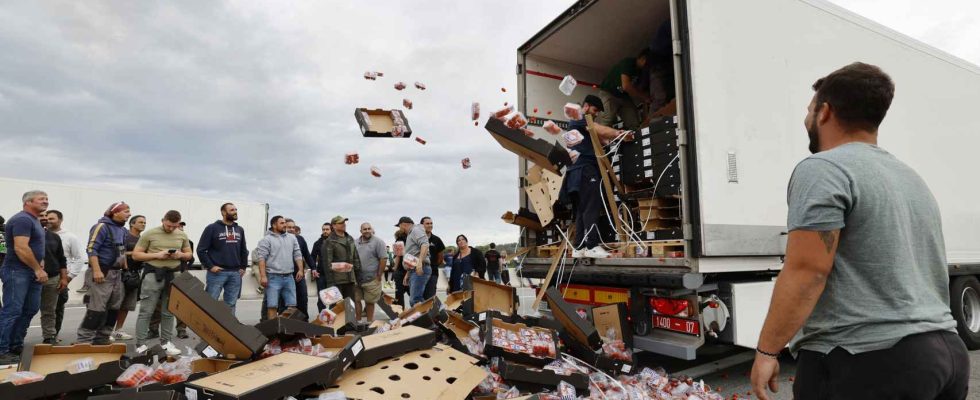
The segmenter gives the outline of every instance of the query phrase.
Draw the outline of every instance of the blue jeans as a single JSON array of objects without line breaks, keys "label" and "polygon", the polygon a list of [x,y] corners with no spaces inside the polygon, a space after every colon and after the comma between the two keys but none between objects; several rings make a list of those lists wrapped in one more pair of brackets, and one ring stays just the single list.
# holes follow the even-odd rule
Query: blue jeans
[{"label": "blue jeans", "polygon": [[423,267],[423,275],[418,275],[414,270],[406,271],[410,276],[409,279],[410,306],[413,306],[425,300],[424,295],[424,291],[432,272],[431,266],[427,265]]},{"label": "blue jeans", "polygon": [[[27,331],[33,316],[37,314],[40,308],[40,301],[42,285],[36,281],[34,270],[21,267],[2,267],[0,271],[0,279],[3,283],[2,308],[0,312],[0,354],[9,353],[11,349],[23,346]],[[8,256],[17,256],[12,254]]]},{"label": "blue jeans", "polygon": [[267,276],[268,282],[268,286],[265,291],[266,304],[267,308],[278,309],[281,297],[284,305],[288,307],[296,307],[296,287],[295,276],[291,273],[282,274],[268,273]]},{"label": "blue jeans", "polygon": [[242,284],[242,278],[238,269],[230,269],[214,273],[209,270],[206,276],[206,291],[213,299],[218,299],[224,291],[223,300],[231,309],[234,315],[237,301],[240,295]]},{"label": "blue jeans", "polygon": [[487,271],[488,276],[488,280],[491,280],[497,282],[495,283],[500,283],[502,282],[501,275],[501,270],[499,269],[494,270],[488,268]]}]

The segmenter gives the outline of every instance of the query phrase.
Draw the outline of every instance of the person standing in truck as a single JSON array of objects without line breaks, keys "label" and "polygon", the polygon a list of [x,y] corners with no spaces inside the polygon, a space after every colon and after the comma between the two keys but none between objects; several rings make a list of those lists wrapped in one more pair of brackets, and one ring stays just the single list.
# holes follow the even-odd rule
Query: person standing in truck
[{"label": "person standing in truck", "polygon": [[213,299],[221,299],[235,313],[237,301],[240,296],[242,284],[242,278],[248,265],[248,250],[245,237],[244,228],[237,224],[238,217],[237,208],[233,203],[224,203],[220,209],[221,219],[216,221],[205,228],[198,243],[197,253],[202,265],[207,272],[206,279],[206,290]]},{"label": "person standing in truck", "polygon": [[892,79],[877,66],[855,62],[817,80],[804,122],[813,154],[797,164],[788,184],[788,239],[785,261],[774,289],[768,314],[760,336],[751,376],[755,394],[767,400],[767,389],[778,391],[779,354],[786,345],[798,360],[793,392],[795,399],[853,398],[966,399],[971,363],[964,344],[956,333],[956,323],[950,311],[947,263],[939,206],[923,179],[911,168],[878,145],[879,126],[891,104],[895,89]]},{"label": "person standing in truck", "polygon": [[645,105],[651,102],[650,96],[637,87],[636,82],[645,71],[648,61],[651,57],[650,49],[645,49],[636,57],[630,57],[624,58],[615,64],[607,73],[599,88],[599,97],[602,102],[602,113],[600,113],[596,122],[606,126],[612,126],[616,123],[617,117],[622,120],[624,129],[631,130],[638,129],[641,121],[635,105],[639,102]]},{"label": "person standing in truck", "polygon": [[[569,148],[580,154],[574,164],[566,169],[566,177],[564,181],[562,191],[570,199],[575,217],[575,238],[572,244],[574,258],[607,258],[610,254],[600,246],[598,226],[600,211],[605,205],[602,201],[602,184],[597,159],[585,116],[598,116],[605,110],[603,101],[595,95],[587,95],[581,104],[583,119],[569,121],[568,131],[576,130],[583,135],[583,141]],[[622,135],[626,135],[623,141],[631,141],[634,136],[598,123],[592,124],[600,140],[612,140]]]}]

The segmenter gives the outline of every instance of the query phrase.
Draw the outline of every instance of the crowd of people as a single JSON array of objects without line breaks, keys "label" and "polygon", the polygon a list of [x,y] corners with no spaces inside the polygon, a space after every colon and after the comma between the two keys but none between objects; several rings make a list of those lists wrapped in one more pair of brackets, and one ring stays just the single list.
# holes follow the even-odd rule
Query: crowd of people
[{"label": "crowd of people", "polygon": [[[40,311],[44,344],[58,344],[70,282],[82,276],[85,310],[74,343],[108,344],[113,341],[134,340],[138,347],[157,337],[169,355],[179,354],[173,338],[187,338],[186,327],[168,311],[169,284],[198,260],[206,273],[206,292],[213,298],[223,301],[234,312],[242,292],[243,280],[250,265],[263,297],[260,320],[273,318],[287,311],[299,311],[309,319],[307,278],[314,282],[318,292],[335,285],[345,297],[355,299],[356,315],[370,321],[386,287],[395,291],[394,304],[411,306],[436,295],[440,268],[448,281],[447,293],[461,290],[465,276],[474,275],[506,284],[507,274],[501,274],[503,255],[492,242],[485,253],[470,245],[466,235],[457,235],[454,247],[447,247],[439,236],[434,234],[432,217],[423,217],[418,225],[408,216],[399,218],[391,246],[376,234],[371,223],[361,223],[357,238],[347,232],[347,218],[337,215],[322,226],[321,235],[310,248],[294,220],[277,215],[271,218],[268,229],[250,255],[243,226],[238,225],[238,209],[232,202],[220,206],[220,219],[204,228],[196,249],[184,231],[186,224],[178,210],[166,211],[158,226],[147,229],[147,216],[134,214],[126,202],[111,203],[90,230],[84,243],[77,235],[62,228],[65,216],[61,211],[48,209],[48,195],[39,189],[23,194],[23,210],[5,221],[0,217],[3,233],[0,243],[0,280],[4,284],[0,310],[0,365],[18,363],[31,319]],[[135,336],[123,331],[125,322],[130,312],[137,312]],[[318,300],[318,312],[328,306]]]}]

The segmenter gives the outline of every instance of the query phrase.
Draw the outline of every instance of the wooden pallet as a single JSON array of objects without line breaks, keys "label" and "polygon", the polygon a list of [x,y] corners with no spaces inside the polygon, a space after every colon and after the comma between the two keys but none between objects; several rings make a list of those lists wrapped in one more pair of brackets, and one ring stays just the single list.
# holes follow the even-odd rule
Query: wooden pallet
[{"label": "wooden pallet", "polygon": [[537,256],[540,258],[553,258],[561,249],[563,245],[560,244],[556,245],[538,246],[537,249]]},{"label": "wooden pallet", "polygon": [[[623,256],[632,258],[639,257],[663,257],[673,255],[677,255],[678,252],[683,253],[684,249],[684,241],[680,240],[670,240],[666,241],[644,241],[639,244],[631,243]],[[642,256],[637,249],[643,248]]]}]

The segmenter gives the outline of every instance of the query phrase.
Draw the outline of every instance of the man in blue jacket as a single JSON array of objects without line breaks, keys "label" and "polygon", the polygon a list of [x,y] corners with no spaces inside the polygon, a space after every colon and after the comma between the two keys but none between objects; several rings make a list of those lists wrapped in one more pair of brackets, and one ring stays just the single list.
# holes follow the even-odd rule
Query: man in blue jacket
[{"label": "man in blue jacket", "polygon": [[224,203],[220,210],[223,219],[214,222],[206,227],[199,241],[197,251],[198,257],[207,271],[206,282],[206,290],[212,298],[218,299],[224,291],[223,301],[231,308],[234,313],[241,289],[243,276],[247,267],[248,250],[245,239],[244,229],[237,224],[237,207],[231,203]]},{"label": "man in blue jacket", "polygon": [[107,319],[108,311],[120,309],[124,295],[124,287],[121,277],[121,270],[127,268],[126,258],[125,239],[128,232],[124,226],[125,222],[130,218],[131,212],[129,205],[123,202],[117,202],[109,206],[104,215],[91,229],[86,249],[88,254],[90,267],[85,275],[85,283],[89,288],[86,304],[87,311],[77,331],[77,343],[90,343],[98,345],[108,344],[116,321]]}]

